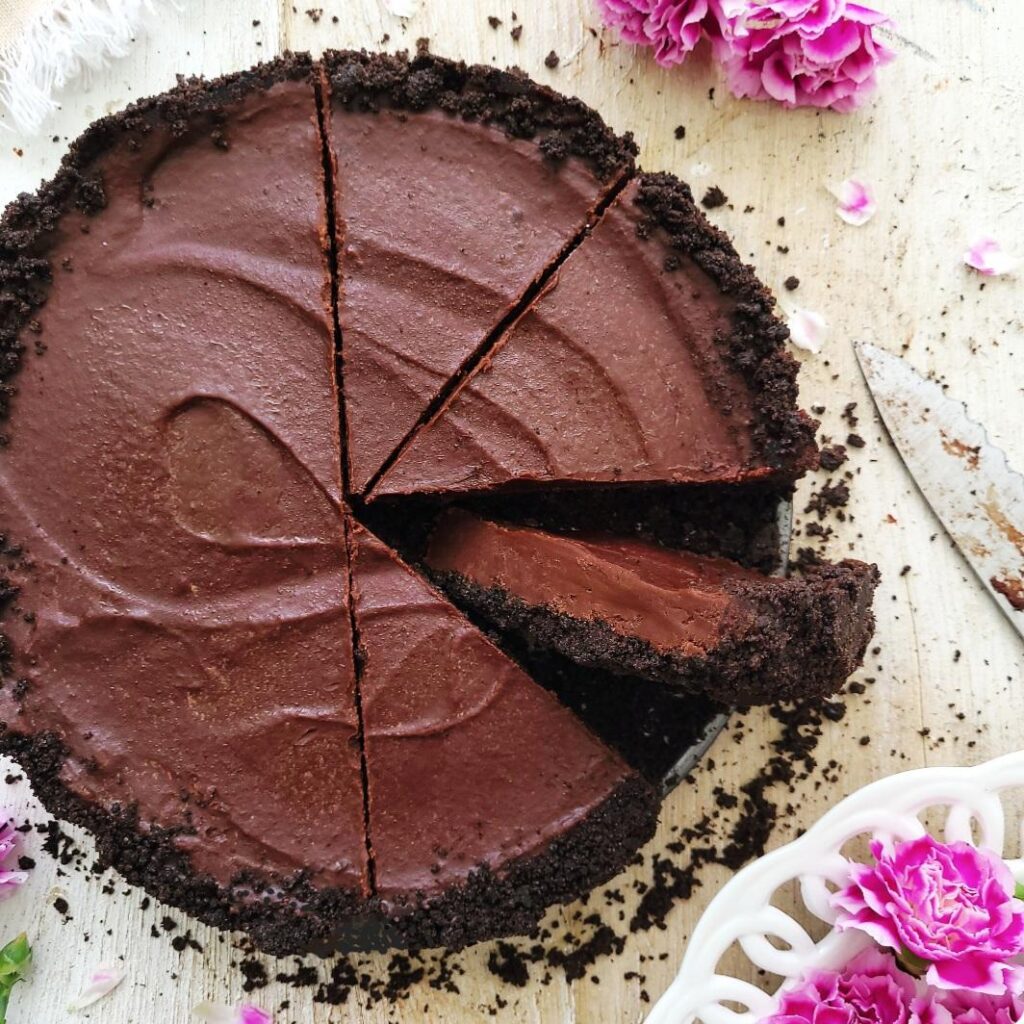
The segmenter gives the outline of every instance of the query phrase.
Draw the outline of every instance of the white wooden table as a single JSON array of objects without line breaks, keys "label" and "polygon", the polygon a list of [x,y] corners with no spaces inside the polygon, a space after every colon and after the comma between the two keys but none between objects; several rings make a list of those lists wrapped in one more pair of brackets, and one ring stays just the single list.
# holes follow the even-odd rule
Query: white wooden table
[{"label": "white wooden table", "polygon": [[[851,455],[854,483],[849,519],[829,545],[836,558],[854,550],[883,567],[876,654],[860,675],[878,680],[863,696],[851,696],[845,721],[827,725],[817,756],[842,764],[838,783],[823,785],[820,771],[781,799],[797,808],[772,837],[779,844],[840,796],[889,771],[926,764],[971,763],[1024,746],[1021,645],[941,531],[881,433],[855,366],[850,342],[862,337],[906,353],[918,367],[941,376],[1021,468],[1024,464],[1021,424],[1024,346],[1022,278],[984,282],[960,265],[971,232],[986,227],[1024,255],[1024,12],[1014,0],[888,0],[900,24],[899,61],[883,72],[880,96],[854,117],[796,111],[732,100],[705,59],[667,73],[603,32],[588,0],[389,0],[414,15],[403,21],[375,0],[315,0],[325,11],[317,23],[287,0],[183,0],[129,56],[68,97],[38,138],[26,140],[0,129],[0,201],[52,173],[65,146],[91,119],[172,84],[176,72],[215,74],[247,66],[284,48],[319,50],[326,46],[412,48],[425,35],[437,53],[503,65],[517,63],[535,77],[596,106],[615,128],[635,131],[646,168],[674,170],[700,193],[712,183],[724,189],[732,204],[712,214],[778,292],[789,274],[802,280],[792,299],[827,316],[831,333],[821,356],[804,358],[803,404],[827,406],[822,431],[841,441],[849,431],[838,414],[855,400],[868,447]],[[190,924],[205,951],[180,954],[148,935],[162,909],[140,910],[141,894],[117,882],[115,896],[101,894],[105,878],[59,877],[53,860],[39,853],[30,884],[0,909],[0,937],[28,929],[37,954],[31,982],[18,988],[10,1019],[15,1024],[49,1024],[70,1019],[64,1008],[91,966],[124,956],[129,977],[118,991],[83,1017],[111,1024],[183,1024],[202,997],[231,1003],[242,996],[237,951],[210,929]],[[666,929],[631,937],[622,955],[600,960],[582,981],[512,989],[501,985],[486,971],[488,945],[466,951],[460,996],[418,989],[400,1006],[314,1006],[311,992],[273,984],[253,997],[270,1009],[291,1000],[277,1021],[477,1021],[500,994],[508,1003],[498,1021],[637,1021],[643,1016],[639,981],[622,975],[639,969],[654,999],[667,985],[691,927],[724,874],[711,870],[691,901],[674,909]],[[711,806],[714,785],[733,790],[754,772],[777,728],[766,712],[749,713],[740,742],[725,734],[714,748],[715,771],[702,770],[668,800],[653,849],[665,846],[670,825],[692,822]],[[881,211],[867,227],[853,229],[837,220],[825,184],[857,172],[876,186]],[[57,894],[67,895],[72,919],[64,923],[51,904]],[[22,783],[8,793],[20,809],[30,801]],[[524,31],[518,44],[509,37],[514,10]],[[551,49],[562,57],[556,70],[543,65]]]}]

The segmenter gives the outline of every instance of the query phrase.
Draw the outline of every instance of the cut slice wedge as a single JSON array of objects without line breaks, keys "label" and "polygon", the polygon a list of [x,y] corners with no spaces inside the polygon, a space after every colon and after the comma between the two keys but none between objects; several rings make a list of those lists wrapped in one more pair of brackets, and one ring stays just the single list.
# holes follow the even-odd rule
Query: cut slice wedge
[{"label": "cut slice wedge", "polygon": [[775,477],[795,479],[814,461],[812,422],[796,409],[795,362],[781,348],[788,331],[772,314],[773,300],[722,234],[711,227],[695,207],[688,188],[669,175],[645,175],[630,183],[539,296],[399,455],[370,495],[483,491],[551,484],[610,483],[731,483]]},{"label": "cut slice wedge", "polygon": [[630,144],[616,138],[592,111],[513,74],[422,56],[415,59],[337,52],[324,58],[331,98],[328,122],[336,168],[336,225],[343,376],[351,489],[359,494],[426,412],[445,384],[467,364],[529,288],[580,234],[605,196],[631,168]]},{"label": "cut slice wedge", "polygon": [[653,832],[657,805],[647,784],[561,704],[478,631],[452,604],[371,533],[352,523],[353,603],[361,666],[360,688],[368,788],[369,835],[378,894],[405,944],[460,946],[479,937],[527,931],[549,904],[575,898],[614,873]]},{"label": "cut slice wedge", "polygon": [[551,650],[578,663],[661,681],[685,691],[702,692],[724,704],[767,702],[833,692],[860,663],[874,623],[870,602],[879,576],[875,567],[852,561],[817,568],[811,575],[789,579],[770,577],[728,561],[669,549],[637,539],[602,536],[569,536],[481,519],[453,509],[441,519],[427,549],[425,563],[455,598],[493,626],[520,634],[535,649]]}]

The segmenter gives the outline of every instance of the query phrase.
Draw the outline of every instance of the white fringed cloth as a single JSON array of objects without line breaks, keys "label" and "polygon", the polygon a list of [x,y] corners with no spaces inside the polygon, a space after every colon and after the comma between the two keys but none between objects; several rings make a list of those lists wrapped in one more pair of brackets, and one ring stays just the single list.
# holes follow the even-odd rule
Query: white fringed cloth
[{"label": "white fringed cloth", "polygon": [[56,95],[83,72],[103,67],[112,59],[125,55],[156,8],[167,4],[168,0],[0,0],[0,107],[4,116],[0,123],[25,136],[38,132],[47,115],[57,106]]}]

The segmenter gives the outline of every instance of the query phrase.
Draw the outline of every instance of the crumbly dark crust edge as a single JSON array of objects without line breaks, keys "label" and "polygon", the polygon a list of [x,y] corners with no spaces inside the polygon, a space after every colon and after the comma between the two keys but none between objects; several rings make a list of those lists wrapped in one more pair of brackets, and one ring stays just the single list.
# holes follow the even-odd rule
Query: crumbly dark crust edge
[{"label": "crumbly dark crust edge", "polygon": [[322,59],[330,81],[333,103],[344,108],[370,112],[386,108],[412,112],[435,108],[462,119],[492,126],[515,138],[534,139],[545,156],[555,162],[574,156],[586,162],[600,180],[607,182],[633,170],[637,148],[630,133],[620,137],[610,130],[597,112],[578,99],[566,97],[529,79],[522,71],[467,64],[421,52],[412,57],[404,53],[394,55],[362,51],[327,51]]},{"label": "crumbly dark crust edge", "polygon": [[56,817],[87,829],[95,839],[101,868],[109,866],[154,897],[220,929],[246,931],[259,948],[276,955],[332,949],[337,926],[366,913],[366,903],[356,894],[347,890],[315,888],[301,872],[289,878],[238,876],[226,887],[193,869],[187,855],[174,845],[178,831],[141,824],[134,807],[117,805],[106,808],[86,800],[69,789],[59,777],[68,753],[58,737],[50,733],[23,734],[6,727],[0,733],[0,752],[14,759],[23,768],[43,806]]},{"label": "crumbly dark crust edge", "polygon": [[728,236],[710,223],[695,203],[689,186],[668,172],[641,172],[635,202],[644,215],[638,227],[638,235],[645,240],[658,239],[665,245],[664,268],[669,272],[679,267],[681,255],[689,258],[712,278],[722,293],[736,301],[731,334],[717,340],[724,357],[748,385],[754,397],[754,443],[756,455],[784,477],[795,479],[817,464],[817,448],[814,437],[816,423],[797,406],[799,364],[784,348],[790,330],[775,314],[775,298],[759,280],[752,267],[742,261]]},{"label": "crumbly dark crust edge", "polygon": [[631,775],[572,829],[550,842],[540,853],[513,862],[500,874],[480,867],[463,883],[432,899],[416,894],[387,906],[378,898],[363,899],[351,891],[316,888],[302,872],[288,878],[258,878],[240,875],[226,887],[194,870],[186,854],[175,846],[176,831],[142,826],[133,807],[102,808],[72,792],[59,777],[68,752],[54,734],[21,734],[6,728],[0,731],[0,752],[19,762],[43,805],[53,816],[87,829],[96,839],[99,868],[111,867],[156,898],[220,929],[245,931],[257,947],[271,955],[331,954],[349,949],[446,947],[453,950],[493,937],[530,932],[550,905],[572,901],[621,871],[654,833],[660,802],[653,788],[638,775]]},{"label": "crumbly dark crust edge", "polygon": [[428,572],[458,606],[468,608],[494,628],[518,635],[534,650],[553,651],[579,664],[661,682],[691,693],[702,693],[725,705],[772,703],[834,693],[860,664],[875,626],[871,605],[878,578],[877,568],[850,560],[839,564],[818,566],[804,578],[732,583],[729,590],[748,608],[724,622],[725,638],[712,650],[701,656],[662,651],[641,638],[623,636],[602,620],[583,620],[541,605],[531,605],[501,587],[485,588],[456,572]]},{"label": "crumbly dark crust edge", "polygon": [[52,280],[52,271],[46,257],[52,233],[64,214],[74,208],[91,215],[100,212],[106,204],[103,183],[92,164],[120,140],[131,146],[133,140],[159,126],[178,136],[195,130],[197,119],[204,119],[214,144],[227,144],[222,111],[256,89],[267,89],[279,81],[306,79],[313,83],[313,63],[307,54],[286,54],[277,59],[234,74],[211,80],[180,77],[176,86],[162,94],[137,101],[120,112],[95,121],[71,145],[53,179],[43,182],[35,193],[22,193],[7,206],[0,220],[0,428],[9,415],[15,376],[21,365],[24,347],[20,337],[26,328],[32,329],[34,311],[44,303]]},{"label": "crumbly dark crust edge", "polygon": [[448,889],[442,896],[427,898],[417,893],[383,908],[394,943],[409,948],[446,947],[453,950],[489,938],[530,933],[549,906],[573,901],[618,874],[654,834],[661,801],[652,786],[636,773],[623,780],[607,798],[569,831],[551,841],[539,854],[515,861],[500,875],[484,868],[476,870],[463,885]]}]

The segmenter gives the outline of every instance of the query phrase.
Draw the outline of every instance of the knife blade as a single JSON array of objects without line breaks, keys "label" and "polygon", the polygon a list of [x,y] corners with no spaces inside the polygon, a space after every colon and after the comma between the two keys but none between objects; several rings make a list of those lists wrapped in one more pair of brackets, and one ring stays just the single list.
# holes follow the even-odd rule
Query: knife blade
[{"label": "knife blade", "polygon": [[1011,468],[1003,451],[991,443],[984,427],[970,418],[964,404],[947,396],[938,384],[919,375],[904,360],[868,343],[857,343],[855,349],[867,386],[900,456],[918,488],[988,592],[1020,635],[1024,638],[1024,478]]}]

